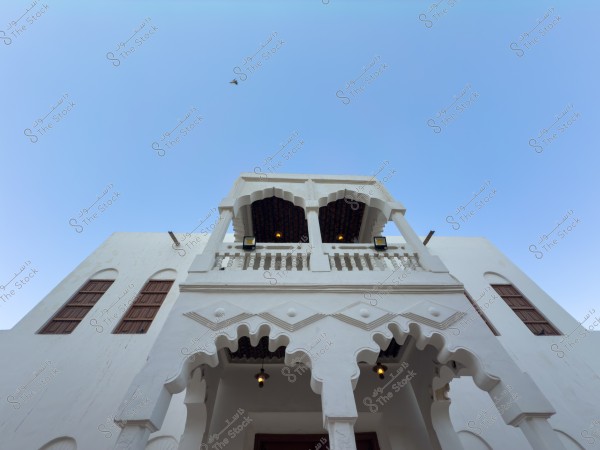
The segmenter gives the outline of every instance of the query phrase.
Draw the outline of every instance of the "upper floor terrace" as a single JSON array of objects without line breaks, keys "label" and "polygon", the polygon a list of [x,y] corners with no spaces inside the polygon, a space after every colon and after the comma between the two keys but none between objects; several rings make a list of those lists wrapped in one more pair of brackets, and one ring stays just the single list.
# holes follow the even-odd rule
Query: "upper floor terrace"
[{"label": "upper floor terrace", "polygon": [[[197,255],[190,268],[187,284],[252,284],[319,285],[372,285],[376,283],[392,285],[458,285],[440,259],[432,255],[405,219],[406,209],[390,195],[383,185],[373,177],[336,175],[266,174],[242,173],[232,190],[219,206],[219,217],[201,254]],[[405,241],[401,243],[388,243],[381,239],[385,225],[392,221]],[[233,223],[234,242],[224,242],[224,237]]]}]

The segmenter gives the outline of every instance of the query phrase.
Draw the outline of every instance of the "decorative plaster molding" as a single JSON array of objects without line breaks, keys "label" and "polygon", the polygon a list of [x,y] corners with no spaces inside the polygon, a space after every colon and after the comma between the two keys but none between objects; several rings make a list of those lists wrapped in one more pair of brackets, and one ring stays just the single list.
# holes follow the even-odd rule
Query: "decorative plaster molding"
[{"label": "decorative plaster molding", "polygon": [[183,315],[215,331],[226,327],[232,324],[254,316],[241,308],[228,302],[218,302],[197,310],[184,313]]},{"label": "decorative plaster molding", "polygon": [[362,302],[357,302],[331,315],[335,318],[346,323],[364,330],[369,331],[392,320],[397,314],[394,314],[380,308],[368,305]]},{"label": "decorative plaster molding", "polygon": [[[224,286],[217,283],[205,284],[186,284],[180,284],[180,292],[248,292],[256,293],[277,292],[288,292],[292,291],[296,292],[319,293],[354,293],[358,294],[371,292],[375,289],[373,284],[316,285],[311,286],[296,284],[288,284],[280,283],[273,285],[269,285],[264,283],[258,284],[241,284]],[[385,286],[386,293],[411,294],[435,294],[464,293],[464,286],[461,284],[451,285],[407,285]],[[304,273],[299,270],[299,274]]]},{"label": "decorative plaster molding", "polygon": [[462,319],[466,314],[451,308],[431,302],[427,301],[426,302],[422,302],[409,308],[404,312],[400,314],[401,316],[440,330],[446,330],[449,326]]},{"label": "decorative plaster molding", "polygon": [[307,306],[296,302],[288,302],[281,305],[256,314],[247,311],[228,302],[224,301],[214,303],[205,307],[187,312],[183,315],[215,331],[252,317],[257,316],[289,332],[293,332],[316,322],[326,317],[332,317],[354,327],[369,331],[392,321],[395,317],[400,316],[443,331],[456,322],[462,319],[466,314],[448,307],[431,302],[424,302],[410,307],[400,314],[394,313],[379,307],[372,306],[364,302],[358,301],[333,313],[319,313]]},{"label": "decorative plaster molding", "polygon": [[290,332],[298,330],[308,325],[316,322],[327,316],[327,314],[319,313],[312,309],[304,305],[294,302],[289,302],[264,312],[259,313],[258,316]]}]

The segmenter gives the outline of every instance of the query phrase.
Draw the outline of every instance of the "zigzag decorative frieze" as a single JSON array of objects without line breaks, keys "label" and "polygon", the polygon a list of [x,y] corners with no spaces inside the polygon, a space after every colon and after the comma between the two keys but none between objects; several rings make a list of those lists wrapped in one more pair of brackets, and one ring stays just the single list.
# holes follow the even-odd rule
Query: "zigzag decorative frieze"
[{"label": "zigzag decorative frieze", "polygon": [[332,315],[335,318],[348,324],[365,330],[370,331],[391,320],[396,316],[396,314],[388,313],[384,315],[378,319],[373,321],[374,322],[366,323],[361,321],[350,317],[342,313],[339,312]]},{"label": "zigzag decorative frieze", "polygon": [[243,313],[237,315],[226,320],[222,322],[214,322],[209,320],[195,312],[191,311],[183,314],[185,316],[215,331],[226,327],[232,324],[246,319],[255,316],[255,314]]},{"label": "zigzag decorative frieze", "polygon": [[[212,305],[204,311],[190,311],[182,314],[214,331],[219,330],[252,317],[257,316],[289,332],[293,332],[330,316],[347,324],[364,330],[370,331],[382,325],[392,321],[395,317],[400,316],[440,330],[444,330],[464,317],[466,313],[457,311],[453,313],[451,309],[437,305],[446,311],[440,319],[446,316],[445,320],[441,321],[422,315],[425,311],[420,310],[426,306],[421,304],[416,308],[418,312],[410,311],[397,314],[381,308],[373,308],[359,302],[332,313],[314,313],[294,323],[281,318],[281,314],[273,310],[265,311],[255,314],[244,311],[232,305],[221,305],[227,307],[232,313],[239,312],[233,316],[223,321],[215,321],[207,318],[208,311],[218,305]],[[288,308],[287,315],[294,318],[297,313],[295,308],[299,308],[301,313],[305,315],[308,308],[292,303],[281,305],[281,308]],[[225,310],[219,307],[214,311],[225,315]],[[432,317],[437,317],[441,313],[437,313]],[[371,322],[367,320],[376,316]],[[217,315],[214,312],[209,315]]]},{"label": "zigzag decorative frieze", "polygon": [[290,332],[298,330],[308,325],[316,322],[329,315],[327,314],[317,313],[305,319],[294,324],[291,324],[280,319],[267,312],[263,312],[258,314],[258,316],[273,323],[274,324]]},{"label": "zigzag decorative frieze", "polygon": [[437,329],[444,330],[454,323],[463,318],[466,314],[463,312],[457,312],[452,315],[447,319],[442,322],[438,322],[427,318],[417,314],[411,312],[399,314],[404,317],[424,324]]}]

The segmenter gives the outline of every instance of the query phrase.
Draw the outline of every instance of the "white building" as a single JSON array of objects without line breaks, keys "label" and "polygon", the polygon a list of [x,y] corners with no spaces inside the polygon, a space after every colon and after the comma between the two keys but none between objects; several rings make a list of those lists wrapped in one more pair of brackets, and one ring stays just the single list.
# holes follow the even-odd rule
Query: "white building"
[{"label": "white building", "polygon": [[[404,218],[405,207],[370,177],[243,173],[217,210],[209,211],[198,233],[174,235],[179,245],[166,233],[115,233],[69,275],[11,330],[0,331],[1,389],[5,398],[0,411],[0,448],[10,450],[178,449],[343,450],[364,449],[398,450],[461,449],[569,449],[600,448],[600,362],[598,358],[600,310],[581,325],[484,238],[435,237],[425,246]],[[374,241],[388,221],[394,221],[402,237],[387,237],[387,248],[375,248]],[[256,248],[242,249],[243,236],[255,236]],[[260,388],[256,379],[262,366],[269,377]],[[225,234],[233,221],[234,235]],[[385,370],[381,380],[375,370]]]}]

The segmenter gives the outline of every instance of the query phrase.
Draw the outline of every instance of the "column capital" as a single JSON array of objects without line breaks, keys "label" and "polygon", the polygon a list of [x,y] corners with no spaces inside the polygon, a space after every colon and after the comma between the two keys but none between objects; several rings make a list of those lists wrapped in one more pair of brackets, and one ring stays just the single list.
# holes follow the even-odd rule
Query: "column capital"
[{"label": "column capital", "polygon": [[401,213],[403,216],[406,212],[406,208],[402,203],[398,202],[388,202],[388,204],[387,204],[390,209],[390,219],[394,214],[395,213]]},{"label": "column capital", "polygon": [[129,423],[121,430],[114,447],[115,450],[142,450],[146,448],[147,443],[150,433],[158,430],[152,430],[140,424],[133,424]]},{"label": "column capital", "polygon": [[148,430],[152,433],[156,432],[159,428],[153,423],[151,419],[133,420],[123,419],[119,419],[115,418],[115,422],[120,428],[124,429],[128,427],[137,428],[142,428]]},{"label": "column capital", "polygon": [[228,209],[233,210],[235,206],[236,198],[230,197],[226,197],[221,200],[218,207],[220,212],[221,210]]},{"label": "column capital", "polygon": [[316,210],[318,213],[319,208],[320,208],[319,204],[317,200],[306,200],[305,203],[305,209],[307,212]]},{"label": "column capital", "polygon": [[524,420],[532,417],[543,418],[547,418],[557,413],[553,407],[530,376],[526,372],[522,372],[519,376],[514,379],[514,385],[509,384],[502,380],[488,392],[491,398],[502,417],[505,423],[514,426],[519,426]]}]

